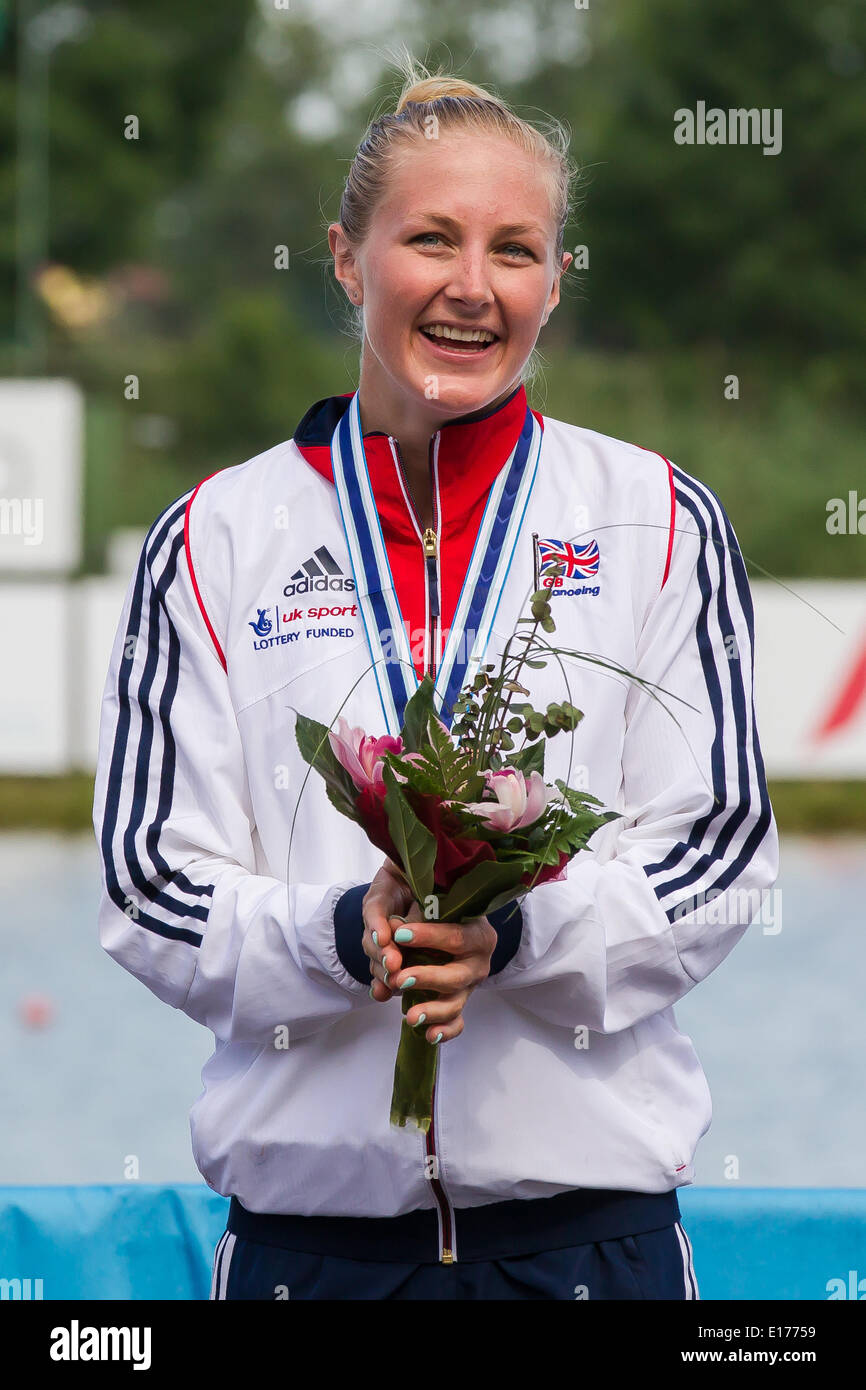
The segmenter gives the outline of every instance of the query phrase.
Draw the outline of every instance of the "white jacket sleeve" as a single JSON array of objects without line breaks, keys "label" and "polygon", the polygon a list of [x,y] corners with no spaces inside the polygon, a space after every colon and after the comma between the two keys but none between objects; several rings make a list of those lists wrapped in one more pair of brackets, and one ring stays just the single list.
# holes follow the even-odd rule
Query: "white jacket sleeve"
[{"label": "white jacket sleeve", "polygon": [[93,818],[104,874],[97,929],[104,949],[160,998],[209,1028],[219,1040],[268,1041],[282,1024],[296,1037],[333,1023],[355,1007],[372,1004],[367,987],[350,977],[337,956],[332,912],[339,895],[355,883],[293,885],[255,872],[254,823],[241,740],[225,673],[193,592],[184,541],[185,494],[162,513],[148,534],[127,590],[112,650],[102,701]]},{"label": "white jacket sleeve", "polygon": [[634,672],[680,697],[659,696],[678,718],[682,731],[660,705],[632,683],[627,700],[622,768],[624,815],[597,833],[606,851],[583,850],[568,866],[567,879],[538,886],[522,901],[523,927],[520,946],[509,964],[482,987],[509,992],[513,1002],[559,1025],[609,1033],[628,1028],[678,1000],[722,961],[766,902],[778,872],[778,837],[767,789],[753,705],[753,611],[746,571],[734,532],[719,500],[711,490],[674,467],[676,518],[669,572],[639,634]]}]

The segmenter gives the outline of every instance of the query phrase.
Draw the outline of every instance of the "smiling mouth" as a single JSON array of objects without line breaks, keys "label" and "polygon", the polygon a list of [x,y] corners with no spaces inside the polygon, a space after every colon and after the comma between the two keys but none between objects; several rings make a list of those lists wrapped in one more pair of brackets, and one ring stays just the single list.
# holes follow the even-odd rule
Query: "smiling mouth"
[{"label": "smiling mouth", "polygon": [[457,329],[444,325],[435,324],[422,326],[419,331],[431,342],[441,349],[469,355],[480,355],[492,348],[499,340],[498,335],[487,329]]}]

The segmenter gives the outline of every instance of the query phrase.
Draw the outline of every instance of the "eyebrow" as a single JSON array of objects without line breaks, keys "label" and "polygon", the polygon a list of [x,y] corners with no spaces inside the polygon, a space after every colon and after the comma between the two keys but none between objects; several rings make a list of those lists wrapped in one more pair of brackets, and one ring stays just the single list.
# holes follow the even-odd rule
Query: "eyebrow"
[{"label": "eyebrow", "polygon": [[[495,234],[501,236],[516,236],[534,233],[544,236],[544,230],[539,224],[527,224],[510,224],[501,226],[496,229]],[[448,228],[453,231],[459,230],[460,224],[455,220],[445,215],[432,212],[413,212],[409,213],[409,220],[427,221],[437,223]]]}]

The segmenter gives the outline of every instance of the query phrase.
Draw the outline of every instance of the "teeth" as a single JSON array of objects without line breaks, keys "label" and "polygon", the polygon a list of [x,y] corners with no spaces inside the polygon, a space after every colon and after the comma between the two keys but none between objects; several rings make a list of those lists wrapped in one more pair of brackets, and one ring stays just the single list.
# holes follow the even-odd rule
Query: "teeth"
[{"label": "teeth", "polygon": [[424,326],[423,331],[432,337],[448,338],[468,342],[492,342],[495,335],[488,330],[480,329],[460,329],[438,324]]}]

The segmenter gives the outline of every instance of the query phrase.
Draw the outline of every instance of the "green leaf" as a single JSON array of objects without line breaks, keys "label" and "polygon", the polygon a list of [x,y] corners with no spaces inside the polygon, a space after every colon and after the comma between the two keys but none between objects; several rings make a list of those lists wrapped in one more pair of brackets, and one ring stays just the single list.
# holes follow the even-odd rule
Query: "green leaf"
[{"label": "green leaf", "polygon": [[434,881],[433,873],[436,855],[436,839],[418,819],[407,800],[390,764],[386,762],[383,768],[383,776],[386,788],[384,803],[391,837],[400,856],[403,869],[417,901],[422,905],[433,891]]},{"label": "green leaf", "polygon": [[[417,762],[404,762],[393,755],[386,754],[384,760],[392,768],[396,767],[407,779],[409,787],[423,794],[440,794],[441,790],[438,769],[435,765],[426,760]],[[423,758],[423,753],[418,756]]]},{"label": "green leaf", "polygon": [[358,791],[350,775],[338,760],[331,747],[326,726],[296,711],[295,737],[303,760],[323,777],[332,803],[343,814],[354,820],[358,819],[354,804]]},{"label": "green leaf", "polygon": [[326,781],[325,785],[326,795],[331,803],[339,813],[361,825],[362,821],[351,797],[346,794],[344,790]]},{"label": "green leaf", "polygon": [[516,890],[506,890],[499,894],[489,903],[485,912],[483,915],[487,915],[491,912],[510,903],[517,904],[525,897],[528,891],[526,885],[520,885]]},{"label": "green leaf", "polygon": [[602,806],[604,803],[596,797],[585,791],[569,787],[562,779],[555,779],[554,785],[558,788],[572,809],[580,811],[584,810],[587,804]]},{"label": "green leaf", "polygon": [[511,765],[528,776],[532,771],[538,771],[543,777],[544,771],[545,744],[543,740],[539,740],[519,750],[511,759]]},{"label": "green leaf", "polygon": [[419,752],[426,741],[426,733],[430,716],[435,713],[434,698],[435,685],[429,676],[425,675],[414,693],[407,702],[405,707],[402,734],[404,749],[409,752]]},{"label": "green leaf", "polygon": [[425,756],[438,781],[437,793],[450,798],[461,796],[469,780],[474,780],[475,776],[472,759],[463,748],[456,747],[449,733],[432,717],[428,725],[429,738],[429,747],[425,752]]},{"label": "green leaf", "polygon": [[533,860],[527,855],[517,860],[511,860],[505,863],[491,860],[482,861],[461,878],[439,901],[439,921],[464,922],[485,914],[497,896],[516,887],[525,872],[534,868]]},{"label": "green leaf", "polygon": [[295,736],[302,758],[311,766],[322,773],[336,769],[345,771],[333,752],[328,736],[329,732],[328,728],[319,722],[300,713],[296,714]]}]

